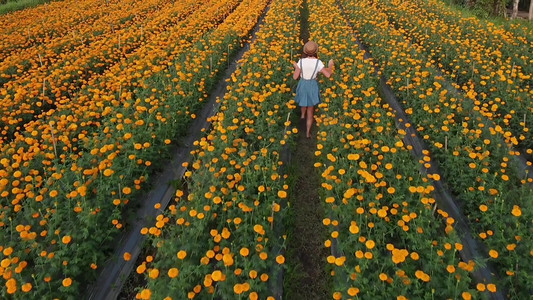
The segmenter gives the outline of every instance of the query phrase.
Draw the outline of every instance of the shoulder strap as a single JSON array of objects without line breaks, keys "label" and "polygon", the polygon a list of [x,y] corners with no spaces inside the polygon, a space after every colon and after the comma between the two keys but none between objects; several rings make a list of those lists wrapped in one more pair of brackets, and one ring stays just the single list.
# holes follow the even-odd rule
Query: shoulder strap
[{"label": "shoulder strap", "polygon": [[314,79],[312,78],[316,75],[315,74],[318,67],[319,61],[318,58],[312,75],[310,79]]},{"label": "shoulder strap", "polygon": [[300,77],[301,79],[305,79],[303,77],[303,68],[302,59],[300,59],[300,74],[301,72]]}]

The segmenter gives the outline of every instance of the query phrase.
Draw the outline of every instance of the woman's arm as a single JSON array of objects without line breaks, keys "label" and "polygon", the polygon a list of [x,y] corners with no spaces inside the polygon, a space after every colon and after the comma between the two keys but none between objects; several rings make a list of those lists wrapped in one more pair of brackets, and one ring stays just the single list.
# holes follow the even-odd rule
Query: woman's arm
[{"label": "woman's arm", "polygon": [[298,79],[301,73],[301,70],[296,62],[293,62],[293,66],[295,70],[294,71],[293,75],[293,79]]},{"label": "woman's arm", "polygon": [[322,70],[320,72],[328,78],[333,74],[334,62],[331,58],[328,63],[328,67],[322,68]]}]

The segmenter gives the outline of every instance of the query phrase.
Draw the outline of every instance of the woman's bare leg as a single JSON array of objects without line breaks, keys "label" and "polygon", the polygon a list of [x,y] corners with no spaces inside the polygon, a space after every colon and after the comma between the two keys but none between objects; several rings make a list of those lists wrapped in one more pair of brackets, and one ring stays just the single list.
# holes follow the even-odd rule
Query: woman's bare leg
[{"label": "woman's bare leg", "polygon": [[301,109],[301,119],[304,119],[306,114],[306,107],[302,106]]},{"label": "woman's bare leg", "polygon": [[308,106],[310,107],[306,107],[307,113],[307,119],[306,123],[307,127],[307,137],[310,138],[311,136],[311,127],[313,122],[313,118],[314,106]]}]

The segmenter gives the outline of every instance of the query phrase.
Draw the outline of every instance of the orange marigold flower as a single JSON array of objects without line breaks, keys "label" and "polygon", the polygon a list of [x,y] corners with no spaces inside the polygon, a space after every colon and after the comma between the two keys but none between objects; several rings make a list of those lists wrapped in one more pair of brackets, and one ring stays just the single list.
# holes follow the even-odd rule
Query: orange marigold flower
[{"label": "orange marigold flower", "polygon": [[3,250],[3,254],[6,256],[10,256],[13,252],[13,248],[12,247],[8,247]]},{"label": "orange marigold flower", "polygon": [[357,295],[360,291],[359,289],[354,287],[350,287],[348,290],[348,295],[352,296],[352,297]]},{"label": "orange marigold flower", "polygon": [[249,299],[251,300],[255,300],[259,299],[257,292],[253,292],[249,294]]},{"label": "orange marigold flower", "polygon": [[112,169],[106,169],[106,171],[105,169],[103,173],[104,175],[104,176],[108,177],[112,175],[114,172]]},{"label": "orange marigold flower", "polygon": [[177,278],[180,273],[180,272],[177,268],[173,268],[169,270],[168,271],[168,277],[173,278]]},{"label": "orange marigold flower", "polygon": [[149,272],[149,277],[153,279],[156,279],[159,275],[159,270],[155,268],[153,269]]},{"label": "orange marigold flower", "polygon": [[68,236],[64,236],[62,239],[62,243],[67,244],[71,242],[71,237],[67,235]]},{"label": "orange marigold flower", "polygon": [[285,259],[283,255],[278,255],[276,258],[276,262],[279,264],[283,264],[285,261]]},{"label": "orange marigold flower", "polygon": [[375,242],[372,240],[368,240],[365,242],[365,246],[369,249],[373,249],[375,246]]},{"label": "orange marigold flower", "polygon": [[71,286],[72,282],[72,279],[70,278],[65,278],[64,280],[63,278],[62,284],[64,287],[68,287]]},{"label": "orange marigold flower", "polygon": [[25,283],[21,288],[23,292],[28,292],[32,290],[32,284],[30,283]]},{"label": "orange marigold flower", "polygon": [[151,299],[151,291],[148,289],[143,289],[141,293],[140,294],[141,299],[146,300]]},{"label": "orange marigold flower", "polygon": [[516,217],[517,217],[521,216],[522,212],[521,213],[521,208],[519,206],[515,205],[514,204],[512,211],[512,215]]},{"label": "orange marigold flower", "polygon": [[240,251],[241,256],[245,257],[249,255],[249,249],[244,247],[245,248],[241,248]]},{"label": "orange marigold flower", "polygon": [[123,255],[123,259],[126,261],[129,261],[131,258],[131,254],[129,252],[125,252]]},{"label": "orange marigold flower", "polygon": [[187,256],[187,252],[183,250],[181,250],[177,253],[177,257],[182,260]]},{"label": "orange marigold flower", "polygon": [[17,281],[15,279],[11,278],[7,280],[6,284],[5,284],[8,290],[8,294],[14,294],[16,292],[17,288]]},{"label": "orange marigold flower", "polygon": [[471,294],[468,292],[463,292],[462,295],[461,295],[464,300],[471,300],[472,298]]}]

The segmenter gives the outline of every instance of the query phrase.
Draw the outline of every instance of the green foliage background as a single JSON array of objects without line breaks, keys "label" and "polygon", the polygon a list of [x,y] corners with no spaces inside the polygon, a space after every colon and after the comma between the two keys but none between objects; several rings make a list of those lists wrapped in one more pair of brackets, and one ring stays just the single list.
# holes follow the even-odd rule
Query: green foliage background
[{"label": "green foliage background", "polygon": [[50,0],[0,0],[0,15],[1,15],[16,11],[35,6],[46,3],[52,1]]},{"label": "green foliage background", "polygon": [[504,16],[506,12],[506,7],[513,1],[509,0],[449,0],[447,1],[456,4],[473,11],[473,13],[479,17],[483,17],[485,18],[491,16]]}]

